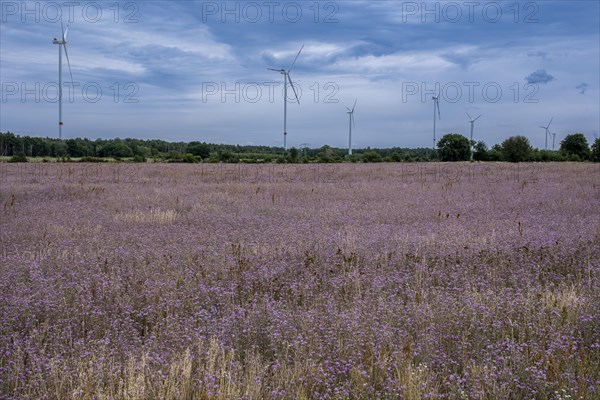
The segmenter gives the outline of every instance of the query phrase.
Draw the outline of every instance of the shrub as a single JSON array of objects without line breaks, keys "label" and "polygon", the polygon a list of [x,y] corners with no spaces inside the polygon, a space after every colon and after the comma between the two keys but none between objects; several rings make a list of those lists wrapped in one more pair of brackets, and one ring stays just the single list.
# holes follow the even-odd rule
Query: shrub
[{"label": "shrub", "polygon": [[600,162],[600,138],[596,138],[592,146],[591,155],[591,160],[595,162]]},{"label": "shrub", "polygon": [[474,146],[473,155],[473,160],[478,161],[484,161],[488,160],[488,149],[486,144],[482,141],[478,141]]},{"label": "shrub", "polygon": [[102,162],[106,162],[106,160],[101,158],[89,156],[85,156],[80,159],[80,162],[96,162],[94,163]]},{"label": "shrub", "polygon": [[14,155],[10,158],[8,162],[13,163],[21,163],[28,162],[27,158],[25,155],[21,154],[17,155]]},{"label": "shrub", "polygon": [[193,154],[189,153],[185,153],[187,154],[184,154],[181,160],[182,162],[187,163],[192,163],[196,162],[196,160]]},{"label": "shrub", "polygon": [[585,160],[590,158],[590,150],[588,145],[587,140],[583,134],[578,133],[568,135],[561,141],[560,152],[568,156],[569,160],[571,160],[571,156],[576,155],[580,160]]},{"label": "shrub", "polygon": [[383,160],[382,159],[381,155],[374,151],[368,151],[363,154],[363,158],[362,156],[364,162],[380,162]]},{"label": "shrub", "polygon": [[470,159],[470,140],[459,134],[445,134],[437,143],[439,157],[441,161],[465,161]]},{"label": "shrub", "polygon": [[507,139],[502,143],[501,148],[502,157],[505,161],[514,162],[521,162],[529,160],[531,155],[532,150],[533,150],[527,138],[523,136],[514,136]]}]

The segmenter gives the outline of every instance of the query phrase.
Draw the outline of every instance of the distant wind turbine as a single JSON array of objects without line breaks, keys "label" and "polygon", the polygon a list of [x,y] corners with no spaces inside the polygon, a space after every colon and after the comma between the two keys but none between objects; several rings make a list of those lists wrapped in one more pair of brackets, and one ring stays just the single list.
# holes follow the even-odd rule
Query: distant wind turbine
[{"label": "distant wind turbine", "polygon": [[467,113],[466,113],[469,119],[470,125],[471,123],[470,140],[470,161],[473,161],[473,148],[472,150],[473,144],[473,139],[474,125],[475,121],[481,117],[481,115],[480,115],[474,119]]},{"label": "distant wind turbine", "polygon": [[306,156],[306,149],[309,148],[310,144],[311,143],[303,143],[299,145],[301,146],[299,147],[301,147],[303,151],[303,155]]},{"label": "distant wind turbine", "polygon": [[440,96],[438,93],[438,96],[433,96],[432,99],[434,102],[433,126],[433,149],[435,152],[436,142],[436,112],[439,119],[441,119],[439,104],[439,100]]},{"label": "distant wind turbine", "polygon": [[540,128],[545,129],[545,148],[547,151],[548,145],[548,136],[550,135],[549,130],[549,128],[553,120],[553,116],[547,126],[540,126]]},{"label": "distant wind turbine", "polygon": [[67,40],[66,40],[68,32],[69,27],[68,25],[66,31],[63,24],[61,19],[61,31],[62,35],[60,41],[56,38],[53,39],[53,44],[59,44],[59,82],[58,86],[59,102],[59,139],[62,139],[62,129],[63,125],[62,114],[62,91],[63,93],[62,84],[62,51],[64,46],[65,55],[67,59],[70,74],[71,78],[71,82],[73,82],[73,79],[67,49]]},{"label": "distant wind turbine", "polygon": [[284,75],[284,136],[284,150],[288,149],[287,148],[287,83],[289,82],[299,105],[299,99],[296,92],[290,76],[290,73],[296,62],[304,46],[302,45],[293,62],[288,70],[282,68],[278,69],[268,68],[270,70],[274,71],[279,72]]},{"label": "distant wind turbine", "polygon": [[347,114],[349,114],[349,140],[348,155],[351,156],[352,154],[352,126],[356,124],[354,122],[354,118],[353,114],[357,101],[356,99],[355,102],[352,108],[353,109],[346,107],[348,111]]}]

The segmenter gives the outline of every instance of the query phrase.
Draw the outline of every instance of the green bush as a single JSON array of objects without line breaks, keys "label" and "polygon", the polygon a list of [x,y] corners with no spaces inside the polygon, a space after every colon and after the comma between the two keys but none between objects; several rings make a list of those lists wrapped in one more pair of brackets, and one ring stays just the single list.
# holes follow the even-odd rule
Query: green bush
[{"label": "green bush", "polygon": [[196,160],[193,154],[189,153],[187,153],[183,155],[181,161],[185,163],[195,163],[196,161]]},{"label": "green bush", "polygon": [[24,163],[28,162],[28,160],[26,156],[21,154],[17,155],[13,155],[8,161],[8,162],[13,163]]},{"label": "green bush", "polygon": [[482,141],[478,141],[474,146],[473,153],[473,160],[478,161],[487,161],[488,159],[488,149],[486,144]]},{"label": "green bush", "polygon": [[527,138],[523,136],[514,136],[507,139],[502,143],[501,148],[502,157],[505,161],[514,162],[522,162],[527,161],[530,159],[532,151],[533,150]]},{"label": "green bush", "polygon": [[596,138],[592,146],[591,151],[591,160],[594,162],[600,162],[600,138]]},{"label": "green bush", "polygon": [[587,140],[583,134],[579,133],[569,134],[561,141],[560,152],[566,155],[569,160],[575,159],[574,155],[577,156],[581,160],[585,160],[590,158],[590,150],[588,145]]},{"label": "green bush", "polygon": [[364,153],[362,158],[364,162],[373,163],[381,162],[383,160],[382,159],[381,155],[374,151],[368,151]]},{"label": "green bush", "polygon": [[469,139],[459,134],[445,134],[437,143],[439,157],[441,161],[467,161],[470,157],[470,143]]},{"label": "green bush", "polygon": [[80,162],[96,162],[94,163],[102,162],[106,162],[106,160],[101,158],[88,156],[87,156],[80,158]]}]

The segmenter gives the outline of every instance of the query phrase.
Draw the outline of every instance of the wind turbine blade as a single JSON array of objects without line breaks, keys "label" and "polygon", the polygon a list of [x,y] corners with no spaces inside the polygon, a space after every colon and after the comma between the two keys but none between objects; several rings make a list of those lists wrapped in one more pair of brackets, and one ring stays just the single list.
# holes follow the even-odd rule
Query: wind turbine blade
[{"label": "wind turbine blade", "polygon": [[354,129],[355,127],[355,122],[353,113],[349,114],[351,115],[351,118]]},{"label": "wind turbine blade", "polygon": [[61,40],[64,41],[65,41],[65,33],[64,26],[61,18],[61,34],[62,32]]},{"label": "wind turbine blade", "polygon": [[303,44],[300,49],[295,58],[292,64],[288,70],[288,73],[291,72],[291,71],[295,64],[304,46],[304,44]]},{"label": "wind turbine blade", "polygon": [[63,41],[65,41],[66,43],[67,34],[68,36],[69,26],[67,26],[66,30],[64,32],[63,37]]},{"label": "wind turbine blade", "polygon": [[475,121],[481,117],[483,115],[480,115],[476,118],[475,118],[474,122]]},{"label": "wind turbine blade", "polygon": [[473,118],[468,114],[470,113],[466,113],[467,117],[468,115],[469,120],[473,120]]},{"label": "wind turbine blade", "polygon": [[547,127],[543,126],[538,126],[543,129],[547,129]]},{"label": "wind turbine blade", "polygon": [[65,53],[68,65],[71,78],[71,82],[73,82],[72,72],[71,69],[70,62],[67,50],[67,48],[66,44],[62,45],[64,46]]},{"label": "wind turbine blade", "polygon": [[299,104],[300,104],[299,99],[296,92],[295,88],[293,84],[290,76],[289,75],[289,70],[288,73],[287,72],[286,77],[289,82],[295,96],[298,103]]},{"label": "wind turbine blade", "polygon": [[437,106],[438,118],[439,119],[441,119],[440,110],[439,96],[436,101]]},{"label": "wind turbine blade", "polygon": [[548,128],[549,128],[553,120],[553,117],[552,117],[547,127]]},{"label": "wind turbine blade", "polygon": [[350,108],[346,107],[346,108],[350,114],[352,111]]},{"label": "wind turbine blade", "polygon": [[354,104],[352,108],[352,111],[353,113],[357,102],[357,99],[356,99]]},{"label": "wind turbine blade", "polygon": [[267,69],[272,71],[281,72],[281,69],[279,69],[267,68]]}]

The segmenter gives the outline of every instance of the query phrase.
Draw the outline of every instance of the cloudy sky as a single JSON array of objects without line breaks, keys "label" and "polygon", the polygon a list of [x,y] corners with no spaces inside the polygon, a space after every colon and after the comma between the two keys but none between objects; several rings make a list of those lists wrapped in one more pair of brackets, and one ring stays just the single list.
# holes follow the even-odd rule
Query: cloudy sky
[{"label": "cloudy sky", "polygon": [[289,68],[301,46],[305,45],[290,75],[301,99],[297,105],[292,90],[288,91],[288,146],[348,146],[348,115],[345,108],[357,99],[353,147],[431,147],[433,136],[433,95],[440,94],[440,118],[437,122],[437,137],[449,132],[469,135],[470,127],[466,114],[483,116],[475,124],[475,138],[492,145],[518,133],[527,136],[535,147],[545,147],[543,126],[554,117],[550,130],[558,141],[570,132],[583,132],[591,142],[599,132],[600,5],[598,1],[360,1],[245,1],[233,2],[189,1],[29,2],[1,0],[0,77],[2,88],[0,130],[26,135],[58,137],[58,47],[51,39],[61,36],[61,20],[69,27],[67,48],[74,82],[63,56],[64,137],[112,138],[120,137],[278,146],[283,144],[283,76],[266,68]]}]

